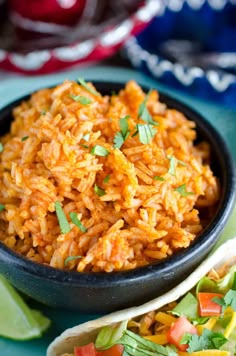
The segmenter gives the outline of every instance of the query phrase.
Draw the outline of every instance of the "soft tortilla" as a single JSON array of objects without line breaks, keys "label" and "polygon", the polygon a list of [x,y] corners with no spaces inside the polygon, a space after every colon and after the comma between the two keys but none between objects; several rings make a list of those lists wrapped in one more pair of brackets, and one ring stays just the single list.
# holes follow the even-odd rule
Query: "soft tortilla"
[{"label": "soft tortilla", "polygon": [[90,343],[91,341],[95,341],[97,334],[101,327],[118,323],[122,321],[127,320],[160,308],[166,304],[176,300],[185,294],[195,286],[197,282],[213,268],[218,268],[231,258],[235,257],[235,263],[236,261],[236,238],[227,241],[227,242],[222,245],[211,255],[203,262],[199,266],[196,270],[192,273],[180,284],[165,294],[153,300],[138,307],[131,308],[118,311],[98,319],[87,322],[69,329],[65,331],[50,344],[47,351],[47,356],[60,356],[66,353],[73,353],[74,346],[81,346]]}]

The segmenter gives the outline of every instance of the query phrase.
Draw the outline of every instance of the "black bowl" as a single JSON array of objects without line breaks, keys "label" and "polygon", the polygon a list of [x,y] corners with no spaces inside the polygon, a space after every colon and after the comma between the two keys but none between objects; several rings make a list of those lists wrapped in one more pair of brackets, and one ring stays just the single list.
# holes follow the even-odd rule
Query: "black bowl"
[{"label": "black bowl", "polygon": [[[202,116],[174,98],[161,93],[161,101],[165,102],[169,107],[182,111],[188,118],[196,122],[198,138],[210,142],[212,153],[212,169],[219,178],[221,186],[221,194],[216,213],[204,230],[188,248],[158,263],[128,271],[107,273],[82,273],[58,270],[51,267],[33,262],[12,251],[0,242],[0,273],[4,274],[13,285],[26,294],[43,303],[52,306],[69,309],[74,309],[85,312],[110,312],[121,308],[138,305],[145,302],[166,292],[176,285],[192,272],[195,267],[203,260],[216,243],[222,230],[226,223],[233,206],[235,195],[235,173],[232,158],[224,141],[220,135]],[[12,117],[11,113],[13,108],[26,98],[21,98],[0,111],[0,129],[1,135],[8,131]],[[94,82],[98,90],[105,94],[120,90],[125,83]]]}]

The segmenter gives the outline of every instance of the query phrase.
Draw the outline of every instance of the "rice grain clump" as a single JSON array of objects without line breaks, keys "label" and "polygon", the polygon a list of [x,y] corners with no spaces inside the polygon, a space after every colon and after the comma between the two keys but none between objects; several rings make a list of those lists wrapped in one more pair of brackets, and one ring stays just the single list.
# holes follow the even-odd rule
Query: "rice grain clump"
[{"label": "rice grain clump", "polygon": [[134,81],[130,81],[118,95],[103,96],[90,84],[80,80],[80,84],[68,81],[52,89],[41,90],[32,95],[30,99],[14,109],[14,119],[9,133],[1,138],[2,146],[0,172],[0,240],[12,249],[32,260],[62,269],[73,269],[79,271],[107,272],[131,269],[163,259],[188,246],[202,230],[205,221],[209,220],[219,197],[219,187],[209,165],[209,147],[207,143],[193,144],[196,137],[195,123],[186,119],[182,113],[165,107],[158,99],[158,94],[154,89],[147,96]]}]

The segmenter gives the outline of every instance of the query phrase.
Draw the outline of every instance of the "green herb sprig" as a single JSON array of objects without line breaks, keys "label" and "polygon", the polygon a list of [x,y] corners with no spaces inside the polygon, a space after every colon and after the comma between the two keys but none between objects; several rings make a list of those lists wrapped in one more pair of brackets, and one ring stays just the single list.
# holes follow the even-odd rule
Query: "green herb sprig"
[{"label": "green herb sprig", "polygon": [[66,234],[66,233],[70,232],[71,229],[65,214],[59,201],[56,201],[54,207],[55,205],[55,209],[59,224],[60,228],[62,234]]},{"label": "green herb sprig", "polygon": [[98,156],[102,156],[104,157],[109,155],[110,153],[107,149],[100,145],[95,145],[91,150],[91,154],[97,155]]},{"label": "green herb sprig", "polygon": [[228,341],[222,333],[216,332],[206,329],[204,329],[202,335],[199,336],[195,334],[186,333],[182,338],[181,340],[181,344],[186,344],[188,345],[187,352],[190,353],[197,352],[195,351],[209,350],[213,349],[214,350],[219,349]]},{"label": "green herb sprig", "polygon": [[175,189],[175,191],[176,191],[183,197],[189,196],[190,195],[194,195],[194,193],[192,192],[188,192],[186,189],[186,184],[184,184],[180,186]]},{"label": "green herb sprig", "polygon": [[69,95],[71,99],[82,104],[83,105],[87,105],[93,102],[92,101],[92,100],[86,97],[78,95]]},{"label": "green herb sprig", "polygon": [[120,127],[120,131],[115,135],[114,140],[114,147],[120,149],[123,144],[128,137],[130,133],[128,123],[128,118],[131,116],[126,116],[122,118],[121,118],[119,122]]},{"label": "green herb sprig", "polygon": [[92,94],[96,96],[100,96],[98,92],[88,85],[88,83],[82,78],[78,78],[78,81],[81,86],[82,86],[88,91]]},{"label": "green herb sprig", "polygon": [[75,226],[76,225],[81,231],[81,232],[85,233],[87,230],[86,226],[85,228],[84,226],[80,220],[78,219],[77,214],[76,212],[70,212],[69,215],[71,219],[71,220]]}]

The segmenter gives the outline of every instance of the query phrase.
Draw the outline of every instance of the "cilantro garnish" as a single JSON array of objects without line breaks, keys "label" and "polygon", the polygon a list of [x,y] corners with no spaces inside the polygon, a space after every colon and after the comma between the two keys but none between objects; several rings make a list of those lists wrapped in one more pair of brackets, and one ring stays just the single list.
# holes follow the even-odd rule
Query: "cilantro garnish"
[{"label": "cilantro garnish", "polygon": [[88,142],[90,138],[90,134],[88,133],[86,134],[82,137],[86,142]]},{"label": "cilantro garnish", "polygon": [[73,260],[82,258],[82,256],[69,256],[65,259],[64,264],[66,267],[68,263]]},{"label": "cilantro garnish", "polygon": [[175,166],[176,158],[173,156],[169,157],[168,156],[169,162],[170,160],[169,167],[168,173],[172,174],[170,175],[175,175]]},{"label": "cilantro garnish", "polygon": [[165,180],[163,177],[159,176],[154,176],[153,178],[154,180],[163,181]]},{"label": "cilantro garnish", "polygon": [[83,96],[77,95],[69,95],[71,99],[72,99],[76,102],[79,102],[84,105],[87,105],[93,102],[88,98]]},{"label": "cilantro garnish", "polygon": [[88,85],[84,79],[80,78],[78,78],[78,81],[80,84],[82,86],[88,91],[94,95],[97,96],[99,96],[99,93],[91,87]]},{"label": "cilantro garnish", "polygon": [[95,193],[99,196],[102,196],[106,194],[105,190],[101,188],[99,188],[95,183],[94,188]]},{"label": "cilantro garnish", "polygon": [[0,205],[0,212],[4,210],[5,209],[5,205],[1,204]]},{"label": "cilantro garnish", "polygon": [[0,141],[0,153],[3,152],[4,148],[2,143]]},{"label": "cilantro garnish", "polygon": [[108,182],[110,179],[110,175],[108,175],[104,178],[103,182],[105,183],[109,183]]},{"label": "cilantro garnish", "polygon": [[232,284],[232,286],[225,295],[223,298],[215,297],[211,300],[218,304],[222,306],[222,312],[224,312],[227,307],[231,307],[235,312],[236,310],[236,272],[234,272],[233,286]]},{"label": "cilantro garnish", "polygon": [[107,149],[102,146],[98,145],[96,145],[91,149],[91,153],[98,156],[104,156],[104,157],[110,154],[110,153]]},{"label": "cilantro garnish", "polygon": [[181,340],[181,344],[187,344],[188,346],[187,351],[188,353],[192,353],[196,351],[209,350],[213,349],[214,350],[219,349],[228,341],[222,333],[214,332],[210,330],[206,329],[204,329],[202,335],[199,336],[195,334],[185,333]]},{"label": "cilantro garnish", "polygon": [[181,196],[185,197],[190,195],[194,195],[194,193],[192,192],[187,192],[186,189],[186,184],[184,184],[180,186],[175,189],[175,191],[177,191]]},{"label": "cilantro garnish", "polygon": [[157,131],[153,126],[154,125],[144,124],[138,124],[136,125],[139,136],[139,138],[140,142],[144,144],[148,144],[150,143],[152,139],[155,135]]},{"label": "cilantro garnish", "polygon": [[30,136],[26,136],[22,137],[21,141],[23,142],[24,141],[28,139],[29,137]]},{"label": "cilantro garnish", "polygon": [[83,233],[87,231],[87,228],[85,227],[84,226],[79,219],[78,220],[77,213],[75,212],[70,212],[69,215],[73,224],[77,226]]},{"label": "cilantro garnish", "polygon": [[128,124],[128,120],[129,116],[124,116],[126,117],[121,118],[119,122],[120,126],[120,131],[118,132],[117,133],[114,138],[114,147],[120,149],[124,142],[128,137],[130,133]]},{"label": "cilantro garnish", "polygon": [[168,173],[170,173],[170,174],[175,176],[176,173],[175,168],[175,167],[177,163],[183,166],[186,166],[186,163],[180,160],[178,160],[174,155],[172,156],[168,156],[167,158],[169,159],[170,163]]},{"label": "cilantro garnish", "polygon": [[59,224],[61,231],[62,234],[64,234],[68,233],[71,229],[64,212],[59,201],[56,201],[55,204],[55,209]]},{"label": "cilantro garnish", "polygon": [[81,147],[88,149],[89,147],[89,146],[84,144],[80,144]]},{"label": "cilantro garnish", "polygon": [[40,115],[43,116],[46,114],[46,110],[45,109],[41,111]]},{"label": "cilantro garnish", "polygon": [[160,125],[152,119],[152,117],[149,112],[146,106],[147,101],[150,95],[151,91],[149,91],[144,100],[140,105],[138,111],[138,118],[140,118],[144,121],[151,125]]}]

